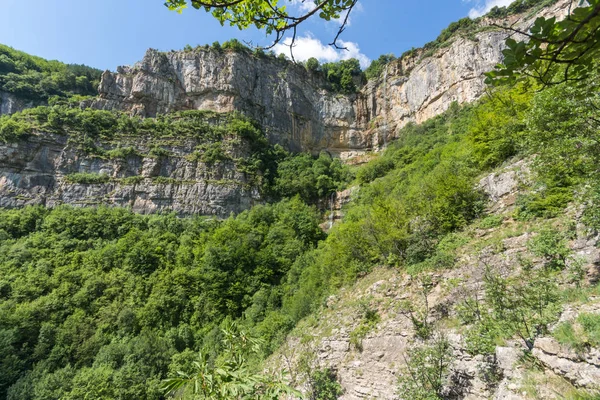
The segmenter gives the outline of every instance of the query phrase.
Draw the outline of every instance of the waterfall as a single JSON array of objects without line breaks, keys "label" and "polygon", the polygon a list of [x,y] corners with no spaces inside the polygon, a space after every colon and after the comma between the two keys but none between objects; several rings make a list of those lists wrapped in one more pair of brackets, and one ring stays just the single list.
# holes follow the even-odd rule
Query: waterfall
[{"label": "waterfall", "polygon": [[330,197],[330,207],[329,224],[328,229],[331,229],[333,225],[334,221],[334,209],[336,196],[336,192],[333,192]]},{"label": "waterfall", "polygon": [[387,83],[388,69],[389,63],[387,63],[384,70],[383,85],[383,105],[382,109],[383,123],[382,128],[383,134],[382,132],[383,138],[383,148],[387,147]]}]

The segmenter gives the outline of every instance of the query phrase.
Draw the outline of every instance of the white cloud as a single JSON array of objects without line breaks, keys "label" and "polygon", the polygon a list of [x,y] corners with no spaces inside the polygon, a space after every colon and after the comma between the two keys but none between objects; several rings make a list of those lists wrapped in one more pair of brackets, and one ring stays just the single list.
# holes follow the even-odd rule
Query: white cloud
[{"label": "white cloud", "polygon": [[[354,42],[347,42],[342,40],[338,40],[338,46],[347,48],[347,50],[337,49],[331,46],[325,44],[310,34],[305,36],[296,38],[293,48],[294,59],[298,61],[305,61],[312,57],[316,58],[322,62],[334,62],[354,58],[358,59],[363,69],[369,66],[371,60],[365,55],[361,53],[358,44]],[[291,38],[287,38],[281,43],[275,45],[273,49],[276,54],[282,53],[291,59],[290,48]]]},{"label": "white cloud", "polygon": [[299,10],[305,13],[311,11],[315,8],[315,2],[312,0],[291,0],[293,6],[297,7]]},{"label": "white cloud", "polygon": [[[476,6],[470,9],[469,14],[469,18],[476,18],[481,16],[485,14],[490,11],[494,7],[504,7],[509,5],[515,0],[483,0],[485,1],[478,0]],[[471,2],[474,0],[466,0]]]},{"label": "white cloud", "polygon": [[[316,5],[314,0],[290,0],[293,7],[295,7],[300,13],[304,14],[314,10]],[[327,22],[330,24],[341,25],[344,21],[346,17],[347,13],[346,11],[341,13],[339,18],[334,18]],[[361,2],[357,2],[352,11],[352,16],[364,10]],[[352,18],[348,18],[346,25],[348,28],[351,24]]]}]

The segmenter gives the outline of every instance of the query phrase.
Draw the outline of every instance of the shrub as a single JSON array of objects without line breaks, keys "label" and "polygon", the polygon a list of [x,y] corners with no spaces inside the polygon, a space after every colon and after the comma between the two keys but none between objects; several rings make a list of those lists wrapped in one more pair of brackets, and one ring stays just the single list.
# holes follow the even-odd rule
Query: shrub
[{"label": "shrub", "polygon": [[324,369],[318,369],[312,372],[309,378],[309,383],[311,388],[310,399],[313,400],[337,400],[343,393],[342,387],[338,381],[336,372],[328,367]]},{"label": "shrub", "polygon": [[556,282],[556,278],[553,273],[545,269],[527,272],[527,280],[522,277],[509,278],[502,278],[488,270],[484,277],[485,291],[485,296],[483,300],[469,299],[464,303],[460,313],[464,321],[476,321],[466,334],[467,347],[472,354],[492,354],[497,344],[503,340],[517,336],[531,349],[536,336],[547,333],[549,324],[555,322],[558,317],[560,309],[560,298]]},{"label": "shrub", "polygon": [[363,75],[358,59],[350,59],[348,60],[344,60],[334,63],[326,63],[321,66],[321,69],[324,75],[331,85],[332,89],[337,92],[349,94],[355,93],[358,89],[355,83],[355,78],[362,83]]},{"label": "shrub", "polygon": [[109,182],[111,178],[109,175],[105,174],[82,172],[80,173],[76,173],[65,175],[65,180],[70,183],[81,184],[103,184]]},{"label": "shrub", "polygon": [[452,350],[448,341],[442,336],[436,336],[431,342],[420,347],[412,347],[408,352],[408,360],[404,371],[400,374],[399,381],[399,389],[398,393],[401,398],[408,399],[443,399],[443,389],[448,379],[453,358]]},{"label": "shrub", "polygon": [[319,61],[316,58],[312,57],[306,61],[305,66],[308,71],[315,72],[319,71],[320,65]]},{"label": "shrub", "polygon": [[385,69],[388,64],[397,58],[392,54],[385,54],[387,55],[382,55],[376,60],[372,61],[368,68],[364,72],[365,76],[368,80],[375,79],[379,78]]},{"label": "shrub", "polygon": [[380,317],[376,309],[371,308],[368,302],[362,300],[359,304],[360,321],[358,326],[350,333],[350,344],[354,345],[358,350],[362,351],[362,341],[370,331],[372,331],[380,321]]},{"label": "shrub", "polygon": [[149,151],[148,155],[155,158],[167,157],[171,155],[171,152],[168,150],[159,146],[153,146]]},{"label": "shrub", "polygon": [[14,142],[20,140],[25,136],[32,132],[32,125],[26,121],[22,120],[15,119],[8,116],[2,116],[0,119],[0,142]]},{"label": "shrub", "polygon": [[392,159],[384,157],[379,157],[362,167],[357,171],[356,176],[358,182],[363,184],[371,182],[378,178],[385,176],[385,175],[395,167],[394,162]]},{"label": "shrub", "polygon": [[570,248],[568,247],[567,238],[564,233],[553,229],[543,229],[528,242],[528,249],[535,255],[543,258],[546,267],[548,268],[561,270],[565,268],[572,252]]},{"label": "shrub", "polygon": [[130,147],[118,147],[111,150],[105,152],[106,156],[112,159],[117,158],[125,159],[132,156],[138,156],[140,155],[138,151],[134,147],[128,146]]},{"label": "shrub", "polygon": [[234,38],[233,38],[221,44],[221,48],[224,50],[231,50],[235,52],[250,52],[250,49],[238,40]]}]

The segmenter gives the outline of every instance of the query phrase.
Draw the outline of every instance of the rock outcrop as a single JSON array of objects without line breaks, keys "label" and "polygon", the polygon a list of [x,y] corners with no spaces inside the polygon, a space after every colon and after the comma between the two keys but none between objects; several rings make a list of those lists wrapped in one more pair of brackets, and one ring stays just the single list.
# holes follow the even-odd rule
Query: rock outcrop
[{"label": "rock outcrop", "polygon": [[[261,196],[257,188],[252,183],[245,172],[241,172],[233,161],[208,164],[185,157],[193,152],[197,144],[192,138],[168,147],[168,155],[156,156],[148,155],[150,139],[136,141],[134,154],[113,158],[87,154],[75,148],[64,135],[42,133],[30,136],[27,141],[0,146],[0,207],[18,207],[27,205],[40,204],[50,207],[62,204],[85,206],[105,205],[127,207],[138,213],[175,212],[180,215],[210,215],[225,217],[232,213],[238,213],[261,201]],[[89,181],[90,177],[97,178],[99,182]],[[105,150],[111,150],[114,146],[107,146]]]},{"label": "rock outcrop", "polygon": [[20,98],[20,97],[8,92],[0,91],[0,115],[12,114],[21,111],[25,109],[30,108],[40,105],[42,103],[26,99]]},{"label": "rock outcrop", "polygon": [[[423,50],[389,64],[380,78],[369,82],[356,94],[344,95],[330,91],[321,75],[308,72],[300,65],[268,57],[255,56],[249,53],[208,49],[164,53],[150,49],[142,61],[131,67],[120,67],[116,73],[105,72],[99,87],[99,98],[90,104],[95,108],[127,110],[136,115],[149,116],[182,109],[206,109],[216,111],[239,111],[252,117],[261,123],[273,143],[278,143],[293,151],[308,151],[317,152],[324,149],[344,157],[357,155],[366,150],[378,149],[397,137],[398,130],[410,122],[420,123],[447,110],[453,102],[466,103],[478,99],[485,91],[484,74],[500,62],[507,32],[496,29],[488,29],[493,21],[483,19],[481,29],[466,37],[457,35],[431,54],[424,54]],[[569,1],[562,0],[541,13],[560,16],[567,12]],[[532,17],[523,15],[512,16],[511,21],[525,28]]]},{"label": "rock outcrop", "polygon": [[[466,37],[457,35],[428,55],[419,49],[412,55],[390,63],[378,79],[370,81],[357,93],[349,95],[333,92],[321,74],[307,71],[303,66],[275,58],[255,55],[245,51],[202,49],[165,53],[149,49],[142,61],[130,67],[119,67],[116,72],[104,72],[99,87],[99,96],[82,104],[98,109],[125,111],[133,115],[148,117],[180,110],[210,110],[218,112],[241,112],[259,122],[271,143],[277,143],[292,151],[309,151],[315,153],[326,150],[343,158],[350,158],[370,150],[378,150],[398,136],[400,129],[410,122],[422,122],[445,111],[453,102],[464,103],[478,99],[485,91],[483,74],[500,61],[506,32],[488,27],[492,21],[483,20],[481,29]],[[233,165],[216,167],[186,161],[194,146],[172,148],[175,155],[159,160],[139,157],[118,162],[78,153],[67,142],[66,138],[39,132],[15,144],[0,144],[0,206],[13,207],[29,204],[45,204],[49,206],[64,203],[79,205],[107,204],[130,207],[141,213],[170,210],[182,214],[226,215],[247,208],[259,198],[257,191]],[[9,114],[37,104],[0,91],[0,114]],[[66,179],[66,175],[81,172],[108,174],[109,182],[77,184]],[[555,15],[564,14],[570,1],[561,0],[543,13]],[[508,23],[517,22],[526,25],[531,16],[516,16]],[[130,145],[144,149],[144,138],[140,137]],[[161,171],[157,176],[148,171]]]}]

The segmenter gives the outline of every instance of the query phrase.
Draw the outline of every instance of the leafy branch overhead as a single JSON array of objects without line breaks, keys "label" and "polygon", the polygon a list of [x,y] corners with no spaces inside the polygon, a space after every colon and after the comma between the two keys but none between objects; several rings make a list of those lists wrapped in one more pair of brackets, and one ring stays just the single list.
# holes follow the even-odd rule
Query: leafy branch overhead
[{"label": "leafy branch overhead", "polygon": [[246,359],[250,353],[260,353],[260,348],[262,341],[249,336],[233,322],[221,330],[224,337],[222,345],[223,349],[223,357],[219,358],[215,364],[211,366],[211,361],[207,354],[200,354],[198,361],[192,362],[194,370],[190,375],[179,371],[179,377],[164,380],[163,390],[168,394],[178,398],[210,399],[215,400],[246,399],[269,399],[276,400],[283,397],[297,399],[302,397],[301,393],[295,390],[283,382],[282,376],[273,376],[266,374],[254,373],[248,365]]},{"label": "leafy branch overhead", "polygon": [[274,41],[269,48],[280,42],[289,31],[292,35],[291,48],[294,44],[298,26],[303,22],[316,15],[327,21],[340,19],[341,23],[337,33],[330,45],[340,48],[337,44],[337,40],[346,27],[350,13],[359,0],[189,0],[166,0],[165,5],[171,10],[181,12],[191,4],[194,9],[203,9],[213,15],[222,25],[226,24],[243,29],[253,26],[264,31],[269,35],[275,34]]},{"label": "leafy branch overhead", "polygon": [[486,82],[490,84],[510,84],[522,79],[532,78],[545,86],[558,84],[569,81],[577,81],[585,79],[594,69],[600,53],[600,0],[579,1],[580,6],[573,9],[571,3],[567,17],[563,20],[557,21],[556,17],[547,19],[543,17],[538,18],[528,32],[512,28],[506,28],[524,39],[519,41],[511,37],[506,40],[507,48],[503,51],[504,57],[504,63],[497,66],[495,70],[488,73]]}]

